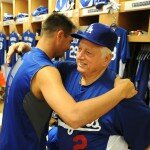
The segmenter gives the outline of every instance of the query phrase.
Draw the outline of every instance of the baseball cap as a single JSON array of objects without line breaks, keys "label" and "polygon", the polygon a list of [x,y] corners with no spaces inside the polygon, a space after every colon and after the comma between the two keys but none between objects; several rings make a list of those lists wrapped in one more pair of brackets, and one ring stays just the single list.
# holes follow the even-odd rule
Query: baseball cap
[{"label": "baseball cap", "polygon": [[89,25],[86,30],[82,33],[75,33],[71,34],[72,37],[80,39],[84,38],[85,39],[89,41],[98,45],[103,46],[108,48],[112,51],[113,51],[115,44],[116,46],[117,40],[117,36],[116,34],[110,27],[100,23],[94,23],[90,25]]}]

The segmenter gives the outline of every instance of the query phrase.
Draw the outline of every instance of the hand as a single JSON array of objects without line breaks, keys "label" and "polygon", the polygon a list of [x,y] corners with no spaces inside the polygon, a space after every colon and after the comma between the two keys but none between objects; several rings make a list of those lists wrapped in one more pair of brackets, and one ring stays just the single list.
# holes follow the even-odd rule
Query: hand
[{"label": "hand", "polygon": [[116,76],[114,87],[116,87],[120,88],[121,91],[122,89],[122,94],[123,98],[130,98],[136,95],[137,94],[137,90],[136,92],[134,85],[130,80],[131,79],[120,79],[119,75],[117,78]]},{"label": "hand", "polygon": [[150,145],[149,145],[146,150],[150,150]]},{"label": "hand", "polygon": [[23,42],[18,42],[18,43],[11,45],[9,48],[6,59],[7,64],[9,64],[11,60],[12,55],[16,52],[16,53],[20,53],[29,51],[31,48],[29,45]]}]

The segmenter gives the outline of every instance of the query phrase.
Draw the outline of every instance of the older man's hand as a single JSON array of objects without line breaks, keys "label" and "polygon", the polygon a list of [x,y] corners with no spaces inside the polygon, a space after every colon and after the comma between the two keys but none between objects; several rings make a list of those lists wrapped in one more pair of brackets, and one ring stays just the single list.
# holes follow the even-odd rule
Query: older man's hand
[{"label": "older man's hand", "polygon": [[119,77],[116,77],[114,86],[116,87],[119,86],[117,87],[122,88],[122,94],[123,98],[130,98],[136,95],[137,93],[136,89],[135,91],[135,87],[134,84],[129,80],[131,79],[122,79],[118,76]]},{"label": "older man's hand", "polygon": [[7,64],[9,64],[11,60],[13,54],[16,53],[20,53],[30,51],[31,47],[27,44],[23,42],[19,42],[10,46],[8,51],[6,60]]}]

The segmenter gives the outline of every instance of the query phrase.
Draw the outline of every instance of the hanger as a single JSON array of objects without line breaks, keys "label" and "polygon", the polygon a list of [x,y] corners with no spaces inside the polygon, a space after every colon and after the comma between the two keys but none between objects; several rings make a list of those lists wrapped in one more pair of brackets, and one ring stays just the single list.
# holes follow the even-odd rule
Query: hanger
[{"label": "hanger", "polygon": [[141,49],[138,54],[137,59],[138,60],[140,61],[150,59],[150,45],[145,44],[141,46]]},{"label": "hanger", "polygon": [[27,31],[28,35],[31,31],[30,30],[30,27]]},{"label": "hanger", "polygon": [[112,28],[114,30],[118,27],[116,23],[116,19],[117,21],[116,16],[113,15],[112,17],[113,19],[112,25],[111,23],[110,28]]},{"label": "hanger", "polygon": [[145,57],[142,59],[146,60],[145,59],[147,60],[150,59],[150,45],[148,45],[150,44],[146,45]]}]

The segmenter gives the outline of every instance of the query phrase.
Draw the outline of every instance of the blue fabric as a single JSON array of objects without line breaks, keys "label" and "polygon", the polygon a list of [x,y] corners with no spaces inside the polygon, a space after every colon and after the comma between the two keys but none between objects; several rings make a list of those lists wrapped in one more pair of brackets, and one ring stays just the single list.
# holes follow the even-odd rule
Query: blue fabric
[{"label": "blue fabric", "polygon": [[109,0],[94,0],[94,5],[95,5],[97,9],[101,9],[102,6],[108,4]]},{"label": "blue fabric", "polygon": [[[70,49],[65,52],[65,60],[70,61],[76,61],[76,54],[78,50],[79,42],[80,42],[79,39],[73,38],[73,40],[70,45]],[[81,33],[83,32],[79,30],[77,33]]]},{"label": "blue fabric", "polygon": [[66,7],[67,1],[68,0],[57,0],[56,2],[56,6],[55,10],[58,11],[60,11]]},{"label": "blue fabric", "polygon": [[7,48],[6,35],[2,33],[0,33],[0,65],[3,65],[4,63],[4,59],[6,48]]},{"label": "blue fabric", "polygon": [[87,27],[87,29],[82,33],[73,33],[72,36],[76,38],[82,39],[82,38],[86,39],[91,42],[99,45],[102,46],[109,48],[111,50],[113,50],[115,45],[116,45],[117,40],[117,36],[115,32],[109,27],[103,24],[99,23],[94,23]]},{"label": "blue fabric", "polygon": [[31,47],[35,47],[35,42],[36,44],[35,39],[35,34],[29,31],[27,31],[23,33],[22,37],[22,41],[26,43]]},{"label": "blue fabric", "polygon": [[94,1],[92,0],[80,0],[80,3],[83,8],[89,7],[93,6]]},{"label": "blue fabric", "polygon": [[38,16],[43,14],[47,14],[48,12],[48,8],[44,6],[41,6],[37,8],[32,14],[32,16]]},{"label": "blue fabric", "polygon": [[74,38],[73,41],[72,43],[71,41],[70,49],[65,52],[65,60],[70,61],[76,61],[76,54],[78,50],[79,40]]},{"label": "blue fabric", "polygon": [[55,126],[53,127],[49,130],[48,137],[48,143],[47,141],[48,150],[58,150],[59,148],[58,149],[58,145],[57,141],[58,143],[57,135],[58,131],[58,127]]},{"label": "blue fabric", "polygon": [[137,83],[138,96],[141,97],[139,98],[145,101],[145,96],[148,88],[148,84],[150,71],[150,60],[146,59],[147,60],[142,60],[140,63],[139,67],[136,74],[135,80]]},{"label": "blue fabric", "polygon": [[[128,144],[132,150],[144,150],[150,143],[150,111],[149,107],[142,102],[137,95],[131,100],[126,100],[121,102],[114,108],[102,117],[81,128],[85,131],[77,130],[73,130],[67,129],[62,126],[58,126],[58,144],[60,150],[69,150],[77,148],[79,149],[94,150],[106,150],[109,138],[112,135],[119,135],[123,136]],[[92,84],[88,86],[82,86],[78,83],[80,83],[81,75],[76,69],[76,64],[72,62],[65,62],[61,63],[57,63],[57,67],[59,68],[66,90],[70,93],[77,102],[103,94],[112,89],[114,84],[114,80],[116,75],[115,73],[108,69],[104,73],[99,79]]]},{"label": "blue fabric", "polygon": [[[8,46],[10,46],[18,42],[19,40],[19,38],[16,32],[12,32],[9,36]],[[17,57],[16,59],[16,54],[13,54],[13,55],[10,62],[9,66],[12,67],[15,65],[16,61]]]},{"label": "blue fabric", "polygon": [[[29,118],[25,110],[24,111],[23,103],[25,96],[30,92],[31,85],[31,81],[34,76],[42,67],[47,66],[54,66],[50,59],[48,57],[44,52],[37,48],[33,48],[30,52],[26,53],[23,57],[18,60],[14,67],[10,72],[8,76],[6,94],[3,116],[2,125],[0,136],[0,150],[40,150],[45,148],[46,142],[42,138],[40,142],[39,139]],[[48,130],[44,129],[42,129],[46,132]]]},{"label": "blue fabric", "polygon": [[114,46],[113,55],[114,55],[109,65],[109,68],[115,72],[118,73],[119,71],[119,62],[121,59],[123,63],[125,63],[130,59],[130,55],[129,44],[127,38],[127,31],[124,29],[120,27],[117,27],[115,30],[116,35],[117,33],[118,38],[117,42],[115,48]]}]

